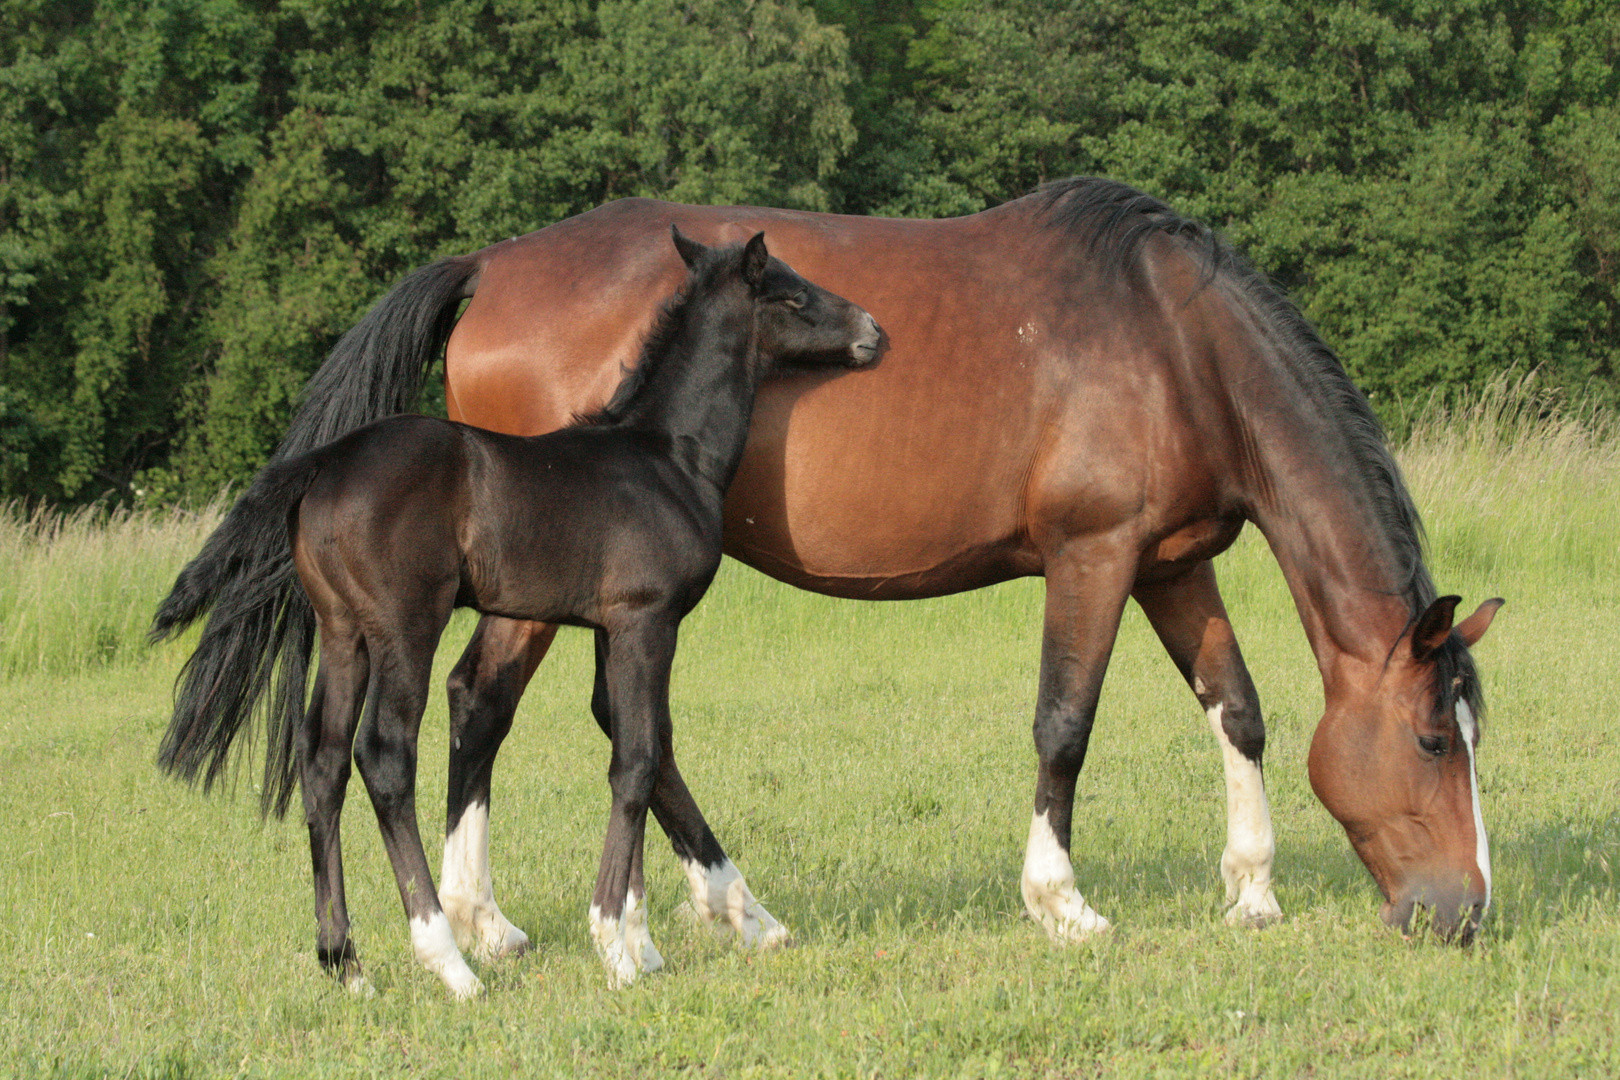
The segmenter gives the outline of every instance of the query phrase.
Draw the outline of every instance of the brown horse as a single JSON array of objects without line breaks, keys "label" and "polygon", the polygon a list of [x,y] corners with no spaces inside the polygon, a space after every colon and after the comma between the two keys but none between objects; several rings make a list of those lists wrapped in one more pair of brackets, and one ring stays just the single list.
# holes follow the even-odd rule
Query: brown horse
[{"label": "brown horse", "polygon": [[[1419,519],[1369,404],[1294,306],[1209,231],[1142,193],[1108,180],[1066,180],[979,215],[933,222],[623,200],[407,277],[339,346],[312,384],[287,446],[310,445],[410,400],[445,338],[449,415],[505,433],[546,432],[606,400],[682,266],[663,239],[671,223],[711,244],[769,230],[773,249],[808,276],[865,306],[891,333],[892,349],[882,366],[835,379],[808,371],[765,388],[725,514],[725,551],[786,583],[837,596],[887,600],[935,596],[1038,573],[1046,578],[1046,611],[1034,734],[1039,763],[1022,889],[1028,911],[1056,940],[1077,939],[1109,925],[1078,892],[1069,853],[1073,797],[1122,608],[1134,596],[1205,710],[1225,757],[1229,837],[1221,865],[1232,922],[1263,923],[1280,915],[1271,884],[1273,838],[1261,768],[1265,734],[1258,700],[1219,593],[1212,562],[1250,521],[1265,535],[1289,585],[1324,682],[1326,709],[1310,748],[1310,780],[1385,894],[1384,919],[1404,928],[1423,905],[1442,934],[1470,938],[1490,899],[1490,863],[1473,762],[1482,697],[1469,649],[1488,628],[1500,600],[1453,625],[1457,597],[1438,597],[1423,563]],[[451,783],[441,897],[462,942],[488,956],[527,945],[494,904],[487,863],[488,776],[518,700],[555,634],[549,625],[486,618],[451,677]],[[747,942],[761,938],[758,919],[726,901],[727,878],[688,866],[699,912],[725,916]],[[652,808],[689,796],[674,769]]]}]

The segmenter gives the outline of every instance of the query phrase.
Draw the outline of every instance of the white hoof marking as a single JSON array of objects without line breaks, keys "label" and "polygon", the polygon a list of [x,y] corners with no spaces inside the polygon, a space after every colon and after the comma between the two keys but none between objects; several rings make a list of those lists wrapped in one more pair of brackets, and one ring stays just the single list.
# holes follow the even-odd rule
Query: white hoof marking
[{"label": "white hoof marking", "polygon": [[1227,843],[1221,859],[1221,872],[1226,888],[1227,909],[1224,920],[1230,925],[1261,926],[1281,919],[1281,910],[1273,891],[1271,874],[1274,855],[1274,836],[1261,768],[1241,753],[1230,740],[1222,724],[1224,704],[1217,704],[1205,713],[1222,751],[1227,794]]},{"label": "white hoof marking", "polygon": [[529,937],[504,917],[495,902],[488,862],[488,804],[474,804],[465,809],[454,831],[446,838],[441,876],[440,903],[450,921],[458,947],[486,960],[522,953],[529,947]]},{"label": "white hoof marking", "polygon": [[610,988],[619,989],[629,986],[642,974],[654,972],[662,968],[664,961],[651,939],[647,924],[645,907],[640,896],[632,892],[627,894],[624,909],[620,917],[604,917],[599,907],[592,905],[589,916],[592,941],[607,971]]},{"label": "white hoof marking", "polygon": [[1028,915],[1043,927],[1054,942],[1065,943],[1081,941],[1110,929],[1109,921],[1092,909],[1075,886],[1071,859],[1059,842],[1046,813],[1042,812],[1032,818],[1021,882],[1021,888]]},{"label": "white hoof marking", "polygon": [[410,924],[413,948],[416,958],[424,967],[438,975],[455,998],[464,1000],[482,993],[482,983],[467,965],[455,942],[454,935],[447,918],[441,911],[424,920],[412,919]]},{"label": "white hoof marking", "polygon": [[743,947],[766,949],[790,944],[793,936],[755,898],[735,865],[728,858],[718,866],[706,867],[695,861],[682,861],[690,885],[692,907],[699,919],[720,934],[735,933]]}]

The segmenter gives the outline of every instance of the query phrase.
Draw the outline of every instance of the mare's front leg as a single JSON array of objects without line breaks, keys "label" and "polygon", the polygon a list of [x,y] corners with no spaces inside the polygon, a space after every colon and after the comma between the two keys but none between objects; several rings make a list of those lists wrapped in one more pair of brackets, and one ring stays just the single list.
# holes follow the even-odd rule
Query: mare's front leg
[{"label": "mare's front leg", "polygon": [[612,802],[602,857],[589,915],[592,940],[614,987],[627,986],[644,972],[657,969],[663,963],[647,932],[642,857],[646,818],[658,778],[659,764],[673,732],[668,705],[669,678],[676,644],[678,617],[663,612],[644,616],[631,625],[610,632],[605,667],[605,681],[610,710],[611,755],[609,773]]},{"label": "mare's front leg", "polygon": [[1263,925],[1282,917],[1272,886],[1274,837],[1262,768],[1265,732],[1258,696],[1245,665],[1218,589],[1212,562],[1203,562],[1176,578],[1139,587],[1134,594],[1168,652],[1199,700],[1223,752],[1227,800],[1227,841],[1220,865],[1229,906],[1225,918],[1229,924]]},{"label": "mare's front leg", "polygon": [[450,720],[446,832],[439,897],[460,947],[486,959],[518,954],[530,947],[527,935],[507,920],[496,904],[489,864],[489,812],[492,769],[498,750],[511,728],[520,697],[557,633],[554,625],[485,616],[480,622],[448,681]]},{"label": "mare's front leg", "polygon": [[1079,941],[1109,928],[1109,921],[1092,909],[1076,887],[1070,849],[1075,786],[1086,755],[1103,678],[1137,562],[1136,549],[1113,538],[1087,538],[1063,544],[1047,557],[1044,627],[1034,738],[1039,759],[1034,810],[1020,885],[1028,914],[1057,942]]},{"label": "mare's front leg", "polygon": [[354,757],[373,804],[411,930],[413,950],[418,961],[439,976],[453,995],[464,999],[478,994],[483,986],[465,962],[437,896],[420,839],[414,800],[418,729],[425,708],[433,655],[443,621],[434,626],[430,615],[400,618],[392,633],[366,636],[372,671],[371,706],[355,740]]},{"label": "mare's front leg", "polygon": [[[672,734],[662,742],[658,774],[651,801],[651,811],[668,837],[689,881],[693,910],[702,922],[721,933],[734,933],[743,946],[765,949],[789,943],[792,936],[753,895],[746,881],[724,851],[706,821],[676,764]],[[604,732],[612,738],[610,699],[606,679],[609,645],[608,634],[596,631],[596,663],[591,712]]]}]

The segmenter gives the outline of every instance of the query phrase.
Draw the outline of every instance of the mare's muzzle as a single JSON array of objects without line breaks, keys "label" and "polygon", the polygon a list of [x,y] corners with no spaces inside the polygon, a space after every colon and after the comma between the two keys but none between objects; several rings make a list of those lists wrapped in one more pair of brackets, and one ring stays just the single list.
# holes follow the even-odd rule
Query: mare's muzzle
[{"label": "mare's muzzle", "polygon": [[1443,941],[1466,945],[1471,942],[1483,919],[1487,899],[1482,889],[1469,882],[1441,883],[1415,883],[1398,898],[1385,903],[1380,913],[1384,922],[1409,936],[1426,928]]}]

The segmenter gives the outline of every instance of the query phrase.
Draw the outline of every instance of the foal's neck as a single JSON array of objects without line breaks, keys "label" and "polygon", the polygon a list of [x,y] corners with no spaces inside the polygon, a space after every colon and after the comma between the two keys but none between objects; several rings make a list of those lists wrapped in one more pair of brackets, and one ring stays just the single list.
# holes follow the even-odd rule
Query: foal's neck
[{"label": "foal's neck", "polygon": [[678,314],[658,356],[647,356],[643,362],[651,365],[651,374],[623,418],[626,426],[656,432],[670,438],[677,463],[711,482],[722,496],[738,468],[746,441],[760,372],[753,305],[717,308],[688,302]]}]

